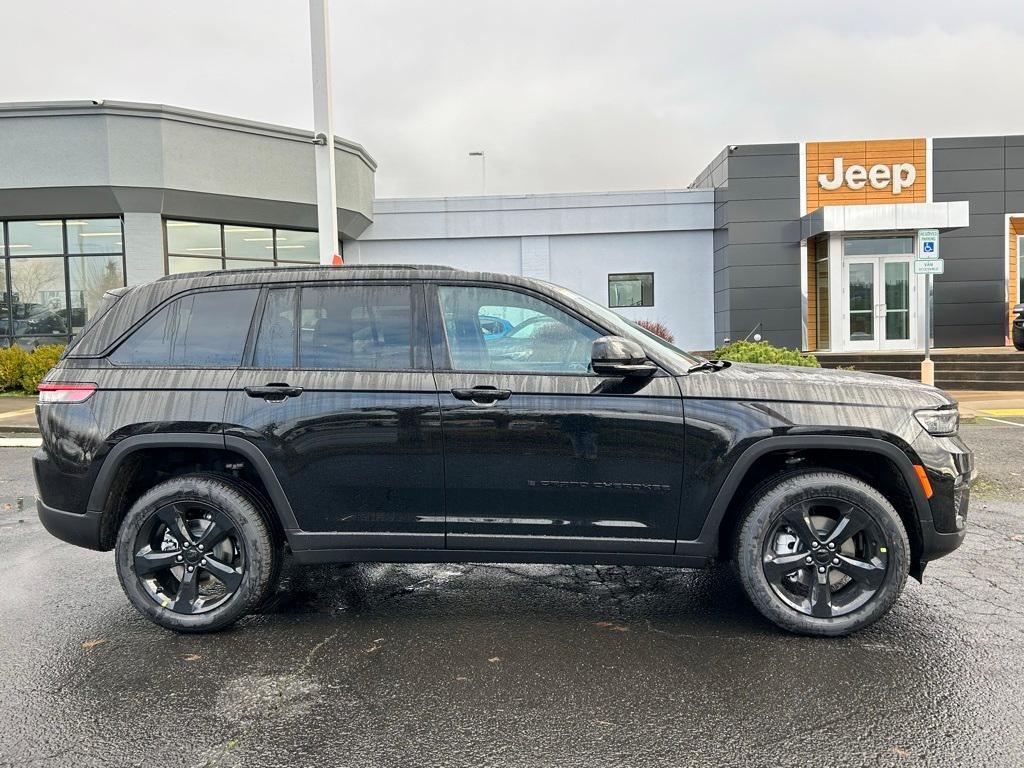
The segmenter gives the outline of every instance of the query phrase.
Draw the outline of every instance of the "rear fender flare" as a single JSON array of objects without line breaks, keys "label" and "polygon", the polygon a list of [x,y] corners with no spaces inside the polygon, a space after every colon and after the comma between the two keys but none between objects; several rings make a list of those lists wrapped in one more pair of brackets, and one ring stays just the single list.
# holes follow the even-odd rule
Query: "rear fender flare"
[{"label": "rear fender flare", "polygon": [[105,509],[111,488],[127,457],[138,451],[151,448],[204,448],[235,452],[244,457],[254,468],[267,490],[272,508],[278,516],[287,537],[298,528],[293,510],[276,475],[264,454],[253,443],[240,438],[218,434],[188,433],[161,433],[128,437],[116,444],[104,458],[89,498],[87,509],[91,512],[99,514]]}]

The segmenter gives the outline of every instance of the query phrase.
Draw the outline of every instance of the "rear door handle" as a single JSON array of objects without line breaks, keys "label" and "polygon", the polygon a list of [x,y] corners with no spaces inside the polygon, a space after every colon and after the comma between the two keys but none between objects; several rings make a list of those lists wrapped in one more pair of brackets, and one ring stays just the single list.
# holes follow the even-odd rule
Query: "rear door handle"
[{"label": "rear door handle", "polygon": [[511,390],[505,389],[499,389],[491,387],[475,387],[473,388],[455,388],[451,390],[452,395],[457,399],[471,401],[479,403],[492,403],[502,400],[508,399],[512,394]]},{"label": "rear door handle", "polygon": [[297,397],[303,392],[303,388],[301,387],[273,383],[265,386],[253,386],[245,387],[244,391],[249,397],[256,398],[262,398],[268,400],[282,400],[288,397]]}]

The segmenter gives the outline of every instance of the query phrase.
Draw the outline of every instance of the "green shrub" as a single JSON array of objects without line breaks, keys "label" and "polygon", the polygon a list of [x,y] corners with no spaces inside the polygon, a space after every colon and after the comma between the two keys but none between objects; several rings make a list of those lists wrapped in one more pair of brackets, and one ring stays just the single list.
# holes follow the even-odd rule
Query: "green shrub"
[{"label": "green shrub", "polygon": [[731,343],[717,349],[714,354],[714,358],[739,362],[787,365],[809,367],[821,367],[814,355],[805,355],[796,349],[777,347],[765,341],[756,342],[746,341],[740,341]]},{"label": "green shrub", "polygon": [[15,389],[20,387],[27,353],[20,347],[14,346],[9,348],[0,346],[0,391]]},{"label": "green shrub", "polygon": [[64,349],[64,345],[48,345],[37,347],[25,357],[20,384],[25,391],[31,393],[37,392],[39,383],[57,362]]}]

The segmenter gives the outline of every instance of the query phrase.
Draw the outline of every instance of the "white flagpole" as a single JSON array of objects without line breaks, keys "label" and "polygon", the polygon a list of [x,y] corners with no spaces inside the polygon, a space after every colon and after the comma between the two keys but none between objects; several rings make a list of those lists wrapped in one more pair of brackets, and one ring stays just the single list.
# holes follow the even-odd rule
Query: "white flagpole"
[{"label": "white flagpole", "polygon": [[313,98],[317,215],[319,239],[319,260],[322,265],[331,265],[338,250],[338,233],[331,79],[328,0],[309,0]]}]

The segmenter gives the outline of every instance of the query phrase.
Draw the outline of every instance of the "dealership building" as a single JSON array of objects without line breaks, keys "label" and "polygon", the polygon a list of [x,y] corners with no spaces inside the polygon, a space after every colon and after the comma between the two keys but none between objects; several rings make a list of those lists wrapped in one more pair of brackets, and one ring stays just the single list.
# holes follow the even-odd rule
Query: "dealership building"
[{"label": "dealership building", "polygon": [[[917,351],[925,345],[926,278],[913,267],[919,229],[939,229],[944,272],[933,279],[934,342],[937,347],[1004,347],[1011,308],[1021,297],[1020,240],[1024,233],[1024,135],[728,145],[697,177],[681,176],[679,189],[632,192],[439,198],[374,199],[375,160],[360,144],[335,138],[339,251],[347,264],[430,263],[525,275],[562,284],[633,318],[662,321],[684,347],[701,350],[757,333],[774,343],[822,353]],[[0,344],[34,345],[66,341],[87,319],[105,289],[187,271],[297,265],[317,262],[313,132],[158,105],[115,102],[0,104]]]}]

